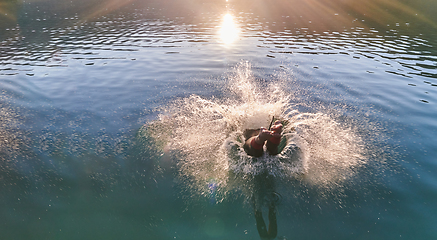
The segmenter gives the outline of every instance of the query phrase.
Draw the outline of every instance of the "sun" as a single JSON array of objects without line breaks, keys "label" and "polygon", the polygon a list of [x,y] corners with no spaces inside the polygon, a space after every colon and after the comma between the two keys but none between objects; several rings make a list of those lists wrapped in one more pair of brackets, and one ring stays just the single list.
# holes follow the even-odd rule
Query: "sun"
[{"label": "sun", "polygon": [[239,30],[234,21],[234,19],[232,15],[228,13],[224,15],[221,26],[220,27],[219,33],[221,41],[226,45],[228,45],[234,42],[238,39],[239,34]]}]

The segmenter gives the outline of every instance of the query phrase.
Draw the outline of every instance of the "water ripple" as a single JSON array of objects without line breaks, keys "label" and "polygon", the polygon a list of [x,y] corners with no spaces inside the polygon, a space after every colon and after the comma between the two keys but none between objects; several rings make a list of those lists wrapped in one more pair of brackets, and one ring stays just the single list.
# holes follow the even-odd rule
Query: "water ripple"
[{"label": "water ripple", "polygon": [[[146,10],[142,9],[135,10],[129,14],[123,12],[109,16],[103,16],[94,20],[84,22],[77,16],[64,18],[60,16],[34,17],[38,24],[18,26],[8,29],[9,37],[0,41],[0,75],[15,75],[21,72],[30,76],[29,69],[22,66],[43,67],[65,67],[73,60],[91,60],[132,59],[127,55],[132,52],[140,52],[148,48],[186,48],[191,45],[198,46],[203,44],[214,43],[214,32],[218,25],[220,17],[218,13],[210,13],[201,15],[196,21],[192,22],[183,17],[166,18],[160,17],[151,8]],[[277,54],[281,55],[296,54],[308,54],[325,55],[346,54],[358,59],[362,57],[371,59],[396,68],[386,72],[408,77],[417,76],[429,78],[435,78],[437,65],[436,61],[435,38],[425,37],[412,31],[408,26],[395,26],[384,29],[358,26],[345,27],[341,30],[332,31],[327,29],[320,32],[307,27],[288,28],[289,17],[283,16],[281,21],[261,21],[259,16],[249,14],[241,11],[235,19],[242,28],[244,38],[255,38],[259,41],[258,48],[268,48],[270,53],[263,56],[275,58]],[[180,50],[169,51],[163,49],[162,54],[180,52]],[[280,26],[284,26],[282,31],[273,30]],[[54,25],[55,20],[63,23]],[[91,55],[101,57],[87,57]],[[107,55],[118,55],[112,57]]]}]

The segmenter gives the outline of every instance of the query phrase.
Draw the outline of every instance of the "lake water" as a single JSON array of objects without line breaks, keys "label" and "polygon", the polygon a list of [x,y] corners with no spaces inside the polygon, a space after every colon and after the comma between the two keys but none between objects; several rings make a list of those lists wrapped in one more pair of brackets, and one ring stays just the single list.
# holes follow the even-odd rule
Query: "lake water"
[{"label": "lake water", "polygon": [[[437,22],[435,1],[323,1],[319,0],[227,1],[176,0],[170,1],[75,0],[71,1],[38,0],[1,0],[0,5],[0,239],[259,239],[251,200],[254,193],[253,177],[264,167],[274,180],[279,201],[277,205],[278,239],[437,239],[437,139]],[[230,157],[230,142],[236,143],[244,128],[267,127],[273,115],[288,120],[287,131],[289,143],[300,148],[303,154],[289,164],[274,158],[264,157],[256,164],[240,151],[238,156]]]}]

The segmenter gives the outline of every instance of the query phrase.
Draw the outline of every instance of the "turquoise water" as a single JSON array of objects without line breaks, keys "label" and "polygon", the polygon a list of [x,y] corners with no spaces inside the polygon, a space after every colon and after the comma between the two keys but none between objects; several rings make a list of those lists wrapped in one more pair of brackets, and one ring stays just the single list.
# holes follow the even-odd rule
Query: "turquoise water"
[{"label": "turquoise water", "polygon": [[[0,239],[259,239],[251,199],[254,187],[251,178],[261,168],[267,168],[274,179],[280,200],[277,206],[278,239],[436,239],[437,208],[435,202],[437,195],[436,163],[437,145],[437,54],[435,1],[304,1],[121,1],[113,0],[97,1],[5,0],[0,3],[0,220]],[[229,158],[229,143],[238,144],[238,137],[244,129],[268,125],[273,114],[289,120],[288,135],[289,143],[301,147],[303,155],[289,164],[265,157],[263,164],[252,164],[243,154]]]}]

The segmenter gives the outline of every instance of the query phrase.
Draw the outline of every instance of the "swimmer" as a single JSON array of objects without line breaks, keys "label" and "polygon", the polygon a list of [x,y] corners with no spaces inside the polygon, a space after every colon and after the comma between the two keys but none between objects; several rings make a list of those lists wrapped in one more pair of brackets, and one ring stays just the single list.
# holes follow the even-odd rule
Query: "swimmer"
[{"label": "swimmer", "polygon": [[281,140],[282,125],[281,121],[277,120],[271,128],[271,131],[264,128],[256,129],[247,129],[243,132],[245,139],[244,149],[247,154],[254,157],[259,157],[263,155],[264,151],[263,147],[266,143],[266,148],[270,155],[278,155],[278,146]]},{"label": "swimmer", "polygon": [[[265,191],[270,192],[270,195],[274,193],[274,181],[273,177],[264,173],[255,176],[255,183],[256,189],[253,196],[253,200],[256,223],[258,232],[261,239],[272,239],[276,238],[277,234],[276,207],[276,201],[270,199],[268,215],[269,224],[267,228],[263,218],[261,209],[256,207],[255,200],[255,196],[261,197],[266,195]],[[272,127],[268,130],[264,128],[256,129],[248,129],[244,131],[245,142],[244,149],[247,154],[254,157],[261,157],[264,153],[264,143],[267,150],[270,155],[278,155],[278,147],[281,140],[282,125],[281,121],[277,120]]]}]

